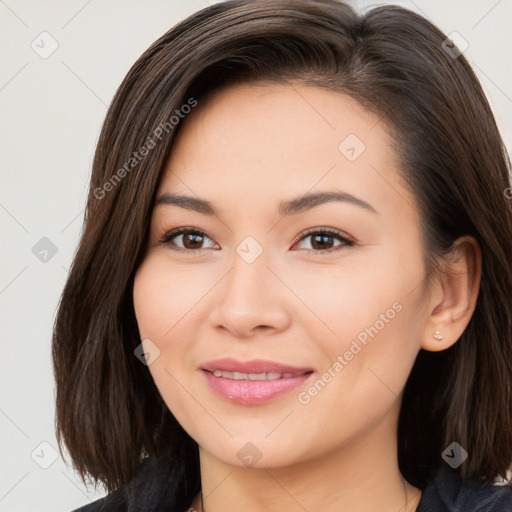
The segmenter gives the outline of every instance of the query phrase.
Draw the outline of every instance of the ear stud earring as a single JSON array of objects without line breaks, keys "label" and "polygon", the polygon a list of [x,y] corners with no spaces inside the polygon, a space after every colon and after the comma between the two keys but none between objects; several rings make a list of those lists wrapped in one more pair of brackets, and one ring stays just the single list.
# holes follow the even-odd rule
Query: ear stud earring
[{"label": "ear stud earring", "polygon": [[433,335],[433,336],[436,340],[440,341],[444,338],[439,330],[436,330]]}]

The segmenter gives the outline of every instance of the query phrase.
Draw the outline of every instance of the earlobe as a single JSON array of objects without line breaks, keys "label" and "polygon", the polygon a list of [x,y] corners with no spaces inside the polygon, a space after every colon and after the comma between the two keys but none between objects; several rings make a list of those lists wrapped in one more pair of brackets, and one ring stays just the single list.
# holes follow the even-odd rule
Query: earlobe
[{"label": "earlobe", "polygon": [[436,339],[438,341],[442,341],[444,339],[440,331],[438,330],[436,330],[433,335],[434,339]]},{"label": "earlobe", "polygon": [[430,313],[426,319],[421,342],[421,348],[428,351],[440,351],[451,347],[460,337],[466,328],[475,310],[481,278],[481,250],[476,240],[468,235],[460,238],[455,242],[451,251],[443,261],[441,270],[432,286],[430,297],[430,302],[427,309]]}]

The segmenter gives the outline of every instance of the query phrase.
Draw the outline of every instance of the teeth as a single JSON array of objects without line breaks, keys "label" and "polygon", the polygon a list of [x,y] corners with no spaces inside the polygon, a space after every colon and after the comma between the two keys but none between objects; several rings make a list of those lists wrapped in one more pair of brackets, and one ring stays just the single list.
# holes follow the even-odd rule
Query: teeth
[{"label": "teeth", "polygon": [[231,372],[216,370],[213,372],[213,376],[226,378],[234,380],[274,380],[282,378],[291,378],[295,376],[295,374],[289,373],[282,373],[272,372],[255,374],[253,373]]}]

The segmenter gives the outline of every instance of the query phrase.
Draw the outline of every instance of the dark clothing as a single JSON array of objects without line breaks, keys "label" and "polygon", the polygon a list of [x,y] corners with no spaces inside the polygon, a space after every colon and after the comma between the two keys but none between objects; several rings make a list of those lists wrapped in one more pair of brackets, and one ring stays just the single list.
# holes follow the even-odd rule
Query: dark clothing
[{"label": "dark clothing", "polygon": [[[455,471],[444,468],[437,475],[427,486],[423,492],[416,512],[512,512],[512,488],[508,486],[500,486],[486,485],[473,481],[462,484],[458,475]],[[128,485],[125,489],[111,493],[105,497],[75,510],[72,512],[186,512],[189,507],[182,507],[179,511],[174,504],[173,493],[173,479],[154,466],[146,462],[144,469],[134,478],[133,485]]]},{"label": "dark clothing", "polygon": [[512,486],[502,486],[484,485],[479,482],[473,481],[462,483],[457,473],[451,470],[443,469],[437,475],[433,482],[428,485],[422,494],[421,500],[415,512],[512,512]]}]

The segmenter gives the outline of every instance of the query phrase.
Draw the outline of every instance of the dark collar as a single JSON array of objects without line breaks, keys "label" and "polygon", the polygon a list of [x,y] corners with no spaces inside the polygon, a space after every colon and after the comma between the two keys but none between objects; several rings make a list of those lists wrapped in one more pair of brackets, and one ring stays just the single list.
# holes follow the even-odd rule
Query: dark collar
[{"label": "dark collar", "polygon": [[508,486],[497,486],[473,480],[462,483],[458,472],[444,467],[439,471],[434,479],[428,484],[423,493],[416,512],[512,512],[512,488]]}]

